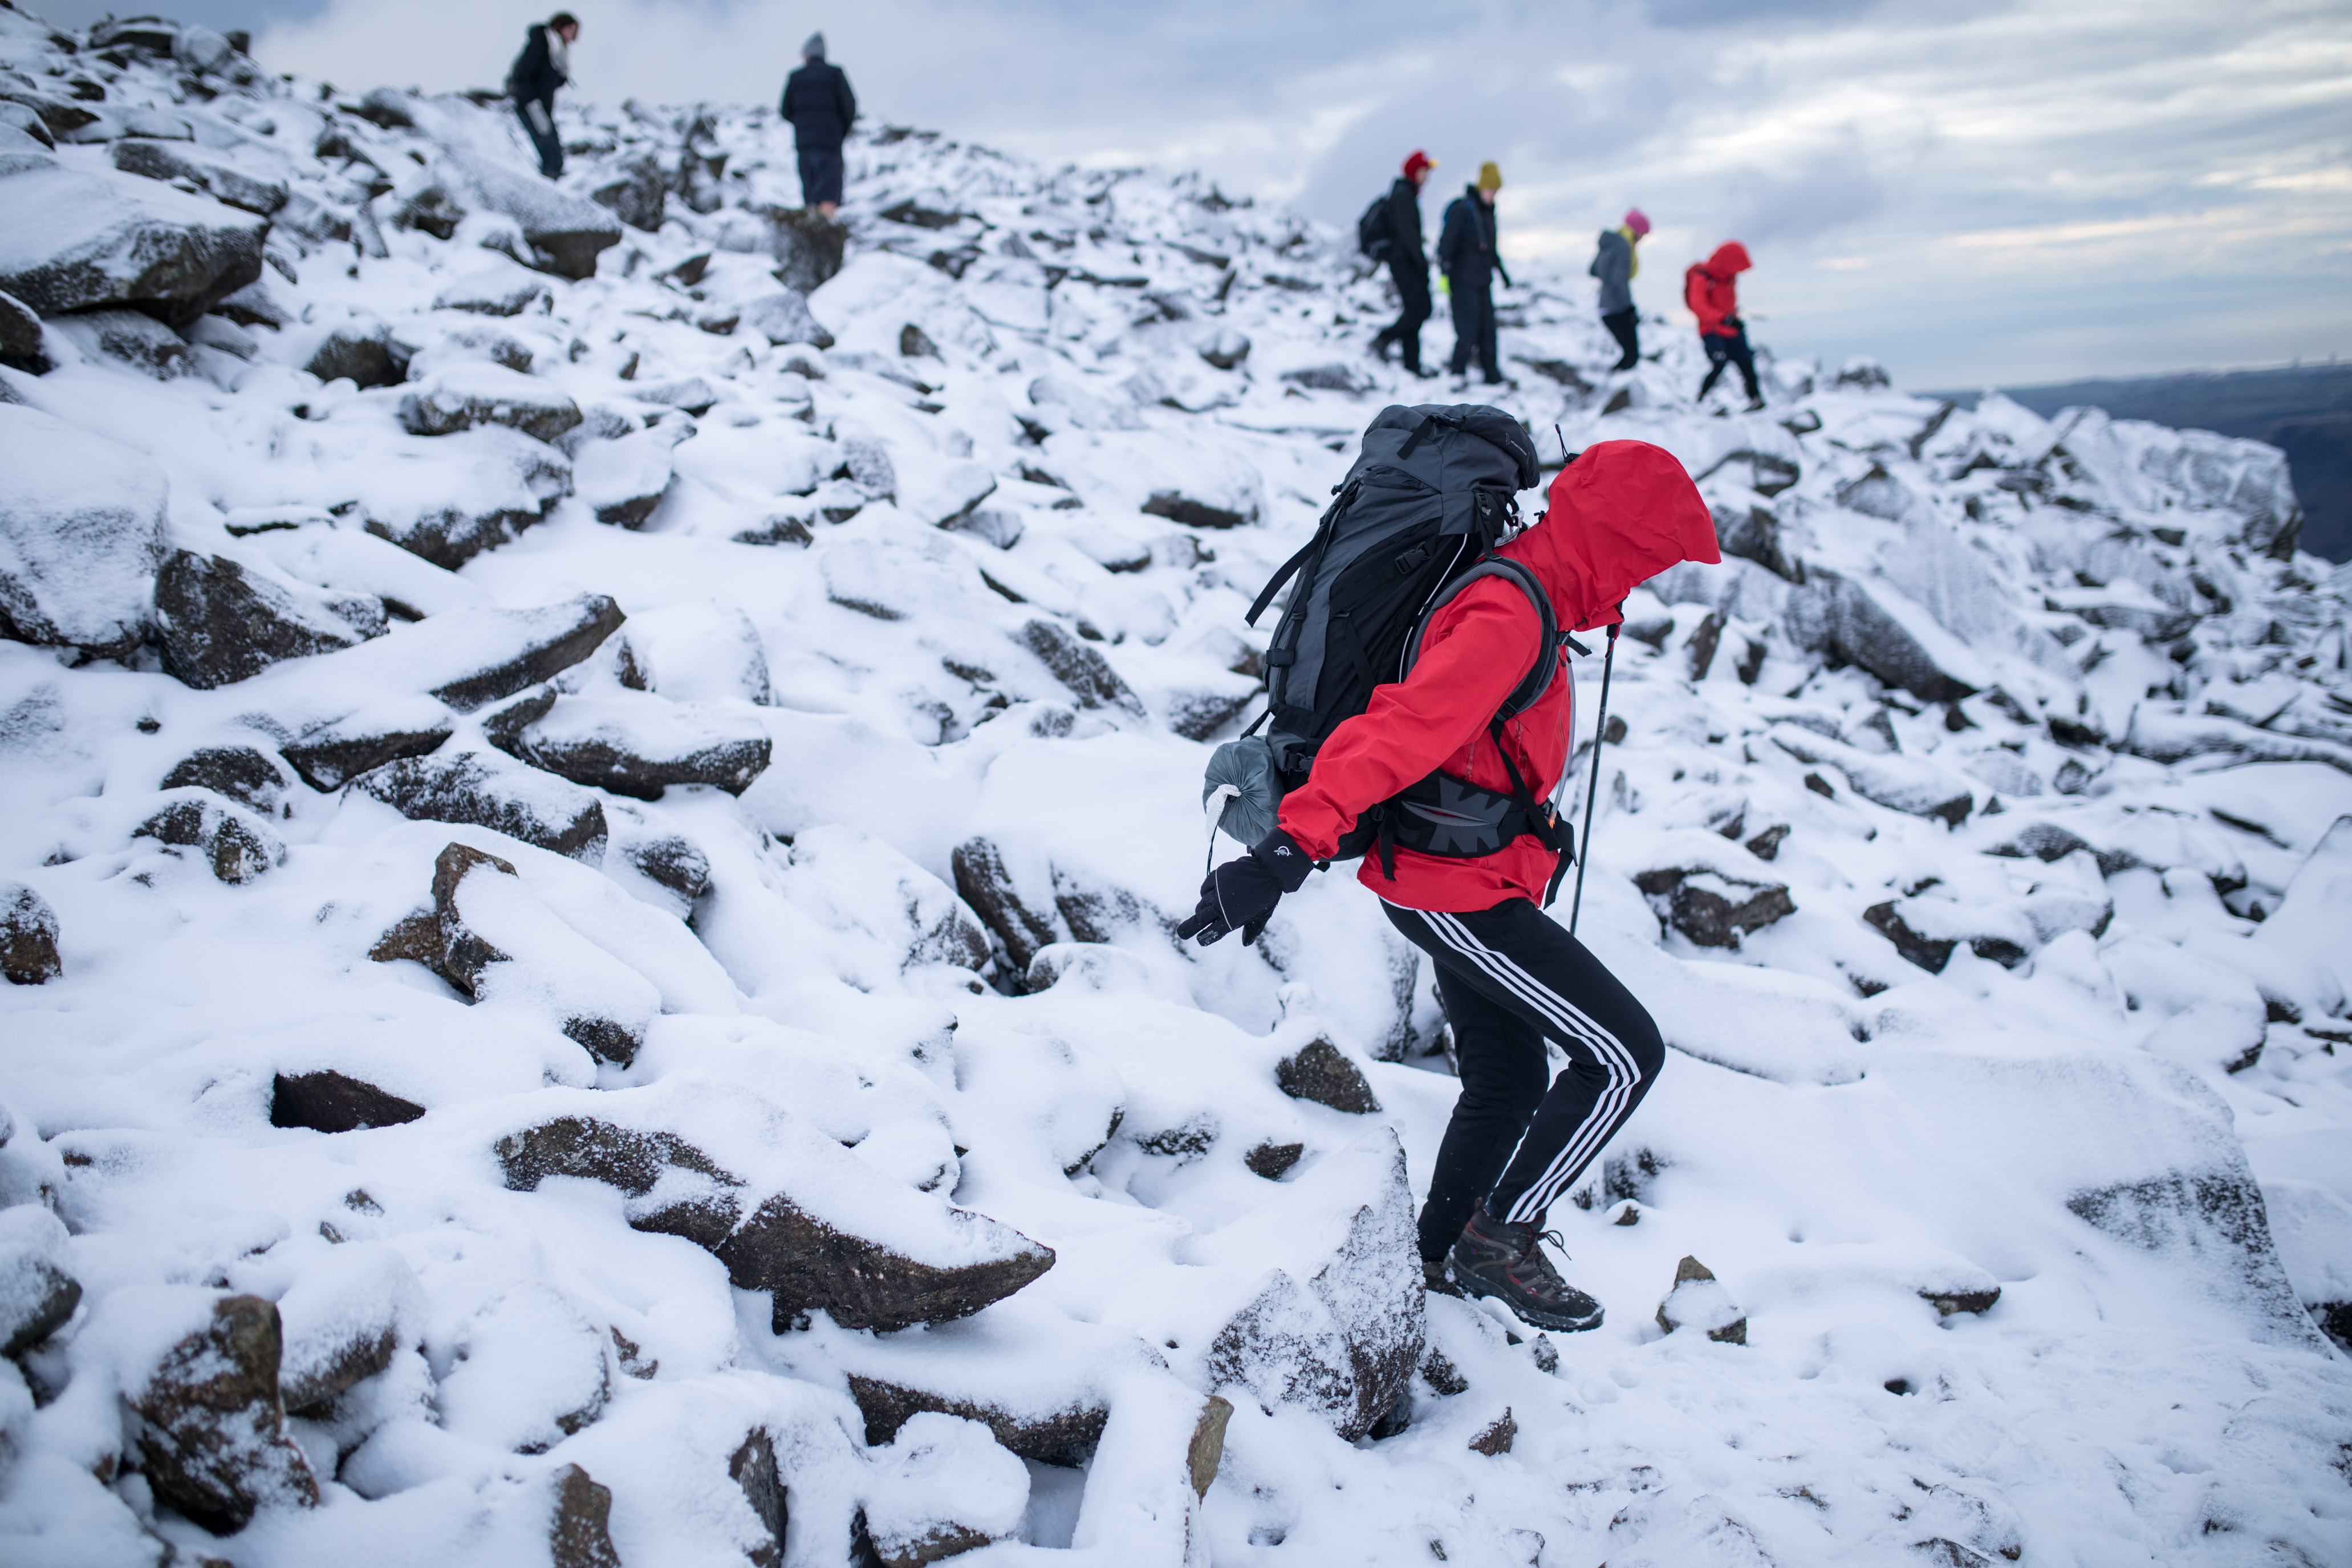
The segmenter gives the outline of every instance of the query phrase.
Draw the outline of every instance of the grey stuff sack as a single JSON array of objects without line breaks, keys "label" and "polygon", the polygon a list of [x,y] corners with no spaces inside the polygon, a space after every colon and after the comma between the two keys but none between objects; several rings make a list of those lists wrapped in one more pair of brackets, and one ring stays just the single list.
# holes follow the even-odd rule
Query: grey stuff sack
[{"label": "grey stuff sack", "polygon": [[1223,790],[1229,790],[1215,826],[1244,846],[1255,846],[1276,830],[1284,792],[1270,745],[1264,737],[1247,736],[1218,746],[1204,774],[1202,801],[1204,812]]}]

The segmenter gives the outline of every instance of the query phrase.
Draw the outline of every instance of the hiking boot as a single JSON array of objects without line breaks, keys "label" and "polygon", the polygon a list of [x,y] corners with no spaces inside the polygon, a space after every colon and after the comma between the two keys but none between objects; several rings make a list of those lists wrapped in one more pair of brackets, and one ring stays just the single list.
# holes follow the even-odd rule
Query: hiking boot
[{"label": "hiking boot", "polygon": [[1449,1260],[1454,1281],[1471,1295],[1496,1298],[1529,1326],[1558,1331],[1578,1331],[1595,1328],[1602,1321],[1603,1309],[1592,1298],[1565,1282],[1544,1257],[1539,1245],[1546,1236],[1530,1224],[1514,1224],[1490,1219],[1481,1207],[1474,1215],[1452,1249]]},{"label": "hiking boot", "polygon": [[1764,411],[1767,406],[1766,401],[1759,397],[1749,402],[1742,412],[1752,414]]},{"label": "hiking boot", "polygon": [[1465,1291],[1453,1281],[1448,1271],[1447,1259],[1423,1259],[1425,1291],[1463,1299]]}]

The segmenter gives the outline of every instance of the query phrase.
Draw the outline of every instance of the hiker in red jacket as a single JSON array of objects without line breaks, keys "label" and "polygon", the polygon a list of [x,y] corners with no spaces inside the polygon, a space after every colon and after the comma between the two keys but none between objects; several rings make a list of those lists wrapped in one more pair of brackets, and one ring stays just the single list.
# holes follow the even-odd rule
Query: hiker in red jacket
[{"label": "hiker in red jacket", "polygon": [[1698,321],[1701,342],[1711,367],[1696,396],[1703,402],[1727,364],[1738,364],[1749,402],[1747,412],[1758,412],[1765,406],[1737,299],[1737,275],[1753,267],[1748,254],[1739,242],[1730,241],[1719,247],[1706,262],[1692,265],[1685,272],[1685,302]]},{"label": "hiker in red jacket", "polygon": [[[1531,835],[1480,858],[1443,858],[1402,847],[1364,856],[1358,878],[1381,897],[1391,923],[1433,961],[1438,995],[1453,1027],[1462,1085],[1419,1222],[1421,1257],[1433,1289],[1452,1282],[1475,1294],[1497,1296],[1532,1325],[1566,1331],[1597,1326],[1602,1308],[1559,1277],[1540,1250],[1546,1208],[1570,1189],[1646,1093],[1662,1063],[1664,1045],[1649,1014],[1589,951],[1541,910],[1559,860]],[[1339,724],[1316,754],[1307,781],[1282,799],[1276,832],[1213,873],[1179,935],[1213,942],[1237,928],[1249,937],[1367,810],[1440,770],[1496,793],[1518,784],[1548,801],[1572,752],[1572,689],[1564,668],[1538,700],[1502,724],[1499,745],[1488,724],[1538,658],[1566,660],[1559,647],[1545,647],[1537,608],[1510,580],[1482,577],[1437,611],[1407,678],[1375,689],[1365,711]],[[1544,517],[1496,553],[1532,569],[1567,631],[1612,626],[1630,589],[1676,562],[1720,560],[1712,517],[1679,461],[1655,445],[1619,439],[1585,450],[1555,479]],[[1563,1049],[1570,1063],[1547,1089],[1547,1037]]]}]

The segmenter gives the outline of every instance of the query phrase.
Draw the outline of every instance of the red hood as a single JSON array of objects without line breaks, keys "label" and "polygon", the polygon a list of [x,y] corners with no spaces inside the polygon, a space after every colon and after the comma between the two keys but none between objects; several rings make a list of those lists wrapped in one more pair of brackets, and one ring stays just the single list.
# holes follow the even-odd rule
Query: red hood
[{"label": "red hood", "polygon": [[1576,631],[1620,620],[1617,606],[1632,588],[1684,560],[1714,564],[1721,559],[1711,513],[1679,460],[1658,446],[1633,440],[1611,440],[1588,448],[1557,476],[1549,489],[1548,511],[1540,521],[1498,552],[1529,565],[1548,587],[1560,626]]},{"label": "red hood", "polygon": [[1738,273],[1751,268],[1753,264],[1743,245],[1736,240],[1721,245],[1703,266],[1703,270],[1718,279],[1727,281]]}]

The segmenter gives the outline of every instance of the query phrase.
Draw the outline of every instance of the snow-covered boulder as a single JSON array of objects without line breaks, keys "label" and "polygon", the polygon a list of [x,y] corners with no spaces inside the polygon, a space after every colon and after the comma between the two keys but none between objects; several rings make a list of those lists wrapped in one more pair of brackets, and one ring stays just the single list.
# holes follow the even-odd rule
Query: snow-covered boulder
[{"label": "snow-covered boulder", "polygon": [[190,686],[207,689],[247,679],[278,661],[349,647],[384,633],[387,624],[381,602],[370,597],[316,594],[258,574],[233,559],[175,550],[158,576],[155,594],[157,632],[167,670]]},{"label": "snow-covered boulder", "polygon": [[415,435],[437,437],[487,425],[506,426],[541,441],[551,441],[581,423],[582,414],[573,400],[547,384],[499,364],[477,363],[450,365],[403,397],[402,422]]},{"label": "snow-covered boulder", "polygon": [[18,1357],[68,1322],[83,1295],[82,1286],[73,1278],[67,1254],[67,1227],[41,1204],[21,1204],[0,1210],[0,1356]]},{"label": "snow-covered boulder", "polygon": [[132,450],[28,407],[0,404],[0,633],[21,641],[71,647],[118,658],[145,637],[152,613],[155,576],[163,563],[166,480],[158,466]]},{"label": "snow-covered boulder", "polygon": [[520,731],[516,754],[562,777],[640,799],[656,800],[669,785],[709,784],[740,795],[769,765],[772,742],[756,718],[709,704],[676,702],[656,695],[625,690],[559,698],[549,713]]},{"label": "snow-covered boulder", "polygon": [[166,846],[194,850],[220,882],[232,885],[249,883],[286,860],[287,847],[268,826],[246,811],[201,789],[185,790],[134,829],[133,837],[151,837]]},{"label": "snow-covered boulder", "polygon": [[0,174],[0,288],[45,316],[111,305],[138,305],[174,325],[193,322],[216,301],[260,278],[266,219],[129,175],[68,168],[55,162],[16,159],[15,168]]},{"label": "snow-covered boulder", "polygon": [[37,313],[14,297],[0,291],[0,364],[43,374],[50,367],[43,347],[42,325]]},{"label": "snow-covered boulder", "polygon": [[755,1099],[681,1084],[600,1096],[594,1116],[574,1115],[538,1123],[503,1138],[496,1149],[510,1188],[530,1192],[549,1175],[581,1176],[612,1184],[631,1196],[630,1223],[638,1229],[682,1236],[715,1252],[740,1289],[772,1291],[775,1327],[782,1332],[812,1310],[825,1310],[841,1328],[885,1330],[963,1318],[1024,1287],[1053,1266],[1055,1254],[997,1222],[876,1177],[875,1171],[799,1119]]},{"label": "snow-covered boulder", "polygon": [[574,280],[595,276],[597,254],[621,241],[621,227],[607,210],[515,167],[465,150],[452,150],[445,155],[445,166],[480,208],[504,215],[518,223],[543,269]]},{"label": "snow-covered boulder", "polygon": [[124,1403],[140,1418],[134,1444],[155,1497],[218,1535],[242,1530],[264,1508],[316,1507],[320,1500],[318,1480],[302,1451],[286,1433],[278,1377],[282,1346],[280,1320],[275,1304],[261,1296],[226,1294],[183,1286],[119,1292],[104,1304],[105,1321],[89,1331],[123,1346]]},{"label": "snow-covered boulder", "polygon": [[184,182],[200,186],[221,203],[266,217],[288,205],[287,184],[257,174],[226,157],[206,152],[190,143],[171,142],[147,137],[127,136],[113,142],[108,149],[115,168],[123,173],[170,184]]},{"label": "snow-covered boulder", "polygon": [[352,778],[352,786],[414,819],[483,826],[555,853],[593,859],[601,855],[608,833],[604,815],[594,792],[491,752],[467,750],[402,758]]}]

